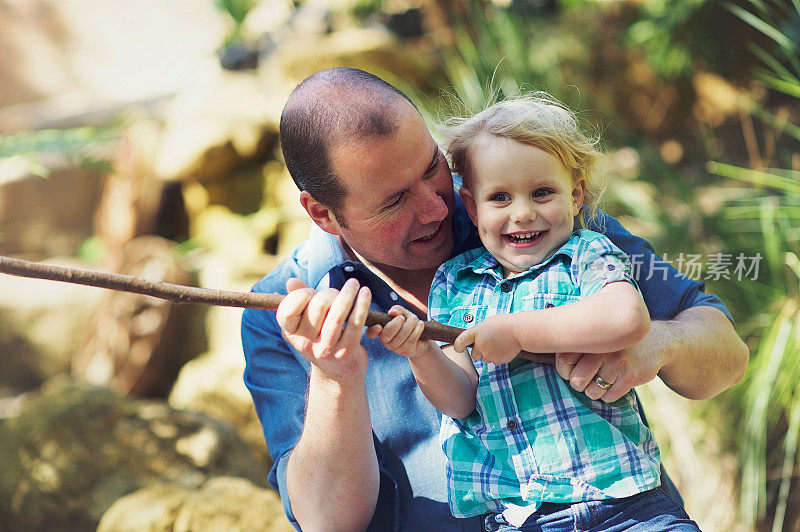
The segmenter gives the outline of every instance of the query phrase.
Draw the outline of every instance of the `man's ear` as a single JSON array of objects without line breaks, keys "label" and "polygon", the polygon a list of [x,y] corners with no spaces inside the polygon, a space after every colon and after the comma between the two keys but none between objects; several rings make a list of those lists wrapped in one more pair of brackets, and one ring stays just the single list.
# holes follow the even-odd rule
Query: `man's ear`
[{"label": "man's ear", "polygon": [[477,210],[475,201],[471,193],[467,188],[462,186],[458,191],[467,211],[469,217],[473,224],[477,226]]},{"label": "man's ear", "polygon": [[341,227],[331,209],[318,201],[307,191],[301,191],[300,196],[300,200],[301,204],[315,224],[325,231],[333,235],[340,235],[341,231]]},{"label": "man's ear", "polygon": [[581,179],[574,185],[572,192],[572,196],[573,216],[577,216],[582,208],[585,195],[585,187],[586,185],[585,180]]}]

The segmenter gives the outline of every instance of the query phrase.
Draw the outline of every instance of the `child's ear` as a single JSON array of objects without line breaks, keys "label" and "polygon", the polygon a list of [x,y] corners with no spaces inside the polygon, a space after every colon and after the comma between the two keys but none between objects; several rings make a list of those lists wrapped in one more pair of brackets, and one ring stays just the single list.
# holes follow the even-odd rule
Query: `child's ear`
[{"label": "child's ear", "polygon": [[467,188],[462,186],[459,190],[459,193],[463,203],[464,203],[467,213],[473,224],[477,226],[477,213],[476,204],[473,197],[471,193]]},{"label": "child's ear", "polygon": [[581,209],[583,205],[585,194],[585,188],[586,184],[584,179],[579,179],[575,184],[572,191],[572,196],[573,216],[577,216]]}]

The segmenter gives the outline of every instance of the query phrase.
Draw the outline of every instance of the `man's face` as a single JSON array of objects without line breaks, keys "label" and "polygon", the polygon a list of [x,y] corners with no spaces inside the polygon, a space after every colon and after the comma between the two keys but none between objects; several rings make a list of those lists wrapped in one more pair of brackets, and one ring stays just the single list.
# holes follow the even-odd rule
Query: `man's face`
[{"label": "man's face", "polygon": [[403,101],[398,123],[398,130],[387,136],[351,140],[333,148],[331,155],[332,165],[347,191],[343,207],[338,213],[338,219],[347,226],[339,224],[339,232],[347,244],[373,265],[381,269],[386,266],[406,270],[418,270],[436,268],[449,257],[453,249],[452,220],[454,197],[451,172],[445,158],[432,138],[419,114]]}]

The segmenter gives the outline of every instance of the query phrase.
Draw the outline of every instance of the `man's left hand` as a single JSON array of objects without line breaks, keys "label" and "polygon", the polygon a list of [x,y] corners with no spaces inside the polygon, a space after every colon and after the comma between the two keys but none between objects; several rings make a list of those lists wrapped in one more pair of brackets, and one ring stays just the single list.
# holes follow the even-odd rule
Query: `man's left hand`
[{"label": "man's left hand", "polygon": [[[610,403],[618,400],[635,387],[654,380],[664,363],[660,354],[660,350],[648,344],[649,336],[645,339],[624,350],[602,354],[557,353],[555,359],[556,370],[576,391],[585,393],[589,398]],[[601,385],[606,383],[611,384],[606,390]]]}]

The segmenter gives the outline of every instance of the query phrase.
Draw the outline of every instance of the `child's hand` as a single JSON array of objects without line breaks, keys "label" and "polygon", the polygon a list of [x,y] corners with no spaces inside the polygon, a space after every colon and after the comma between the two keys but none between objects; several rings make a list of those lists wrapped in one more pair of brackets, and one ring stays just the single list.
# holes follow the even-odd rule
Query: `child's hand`
[{"label": "child's hand", "polygon": [[420,340],[420,336],[424,328],[424,322],[410,311],[399,305],[395,305],[387,312],[394,318],[383,327],[378,336],[381,342],[390,350],[407,358],[414,358],[426,353],[431,344],[429,340]]},{"label": "child's hand", "polygon": [[466,330],[457,337],[454,343],[455,350],[461,352],[472,344],[471,357],[475,360],[481,359],[485,362],[497,365],[507,363],[514,359],[522,350],[518,340],[513,330],[513,318],[509,315],[496,315],[488,318],[473,327]]}]

